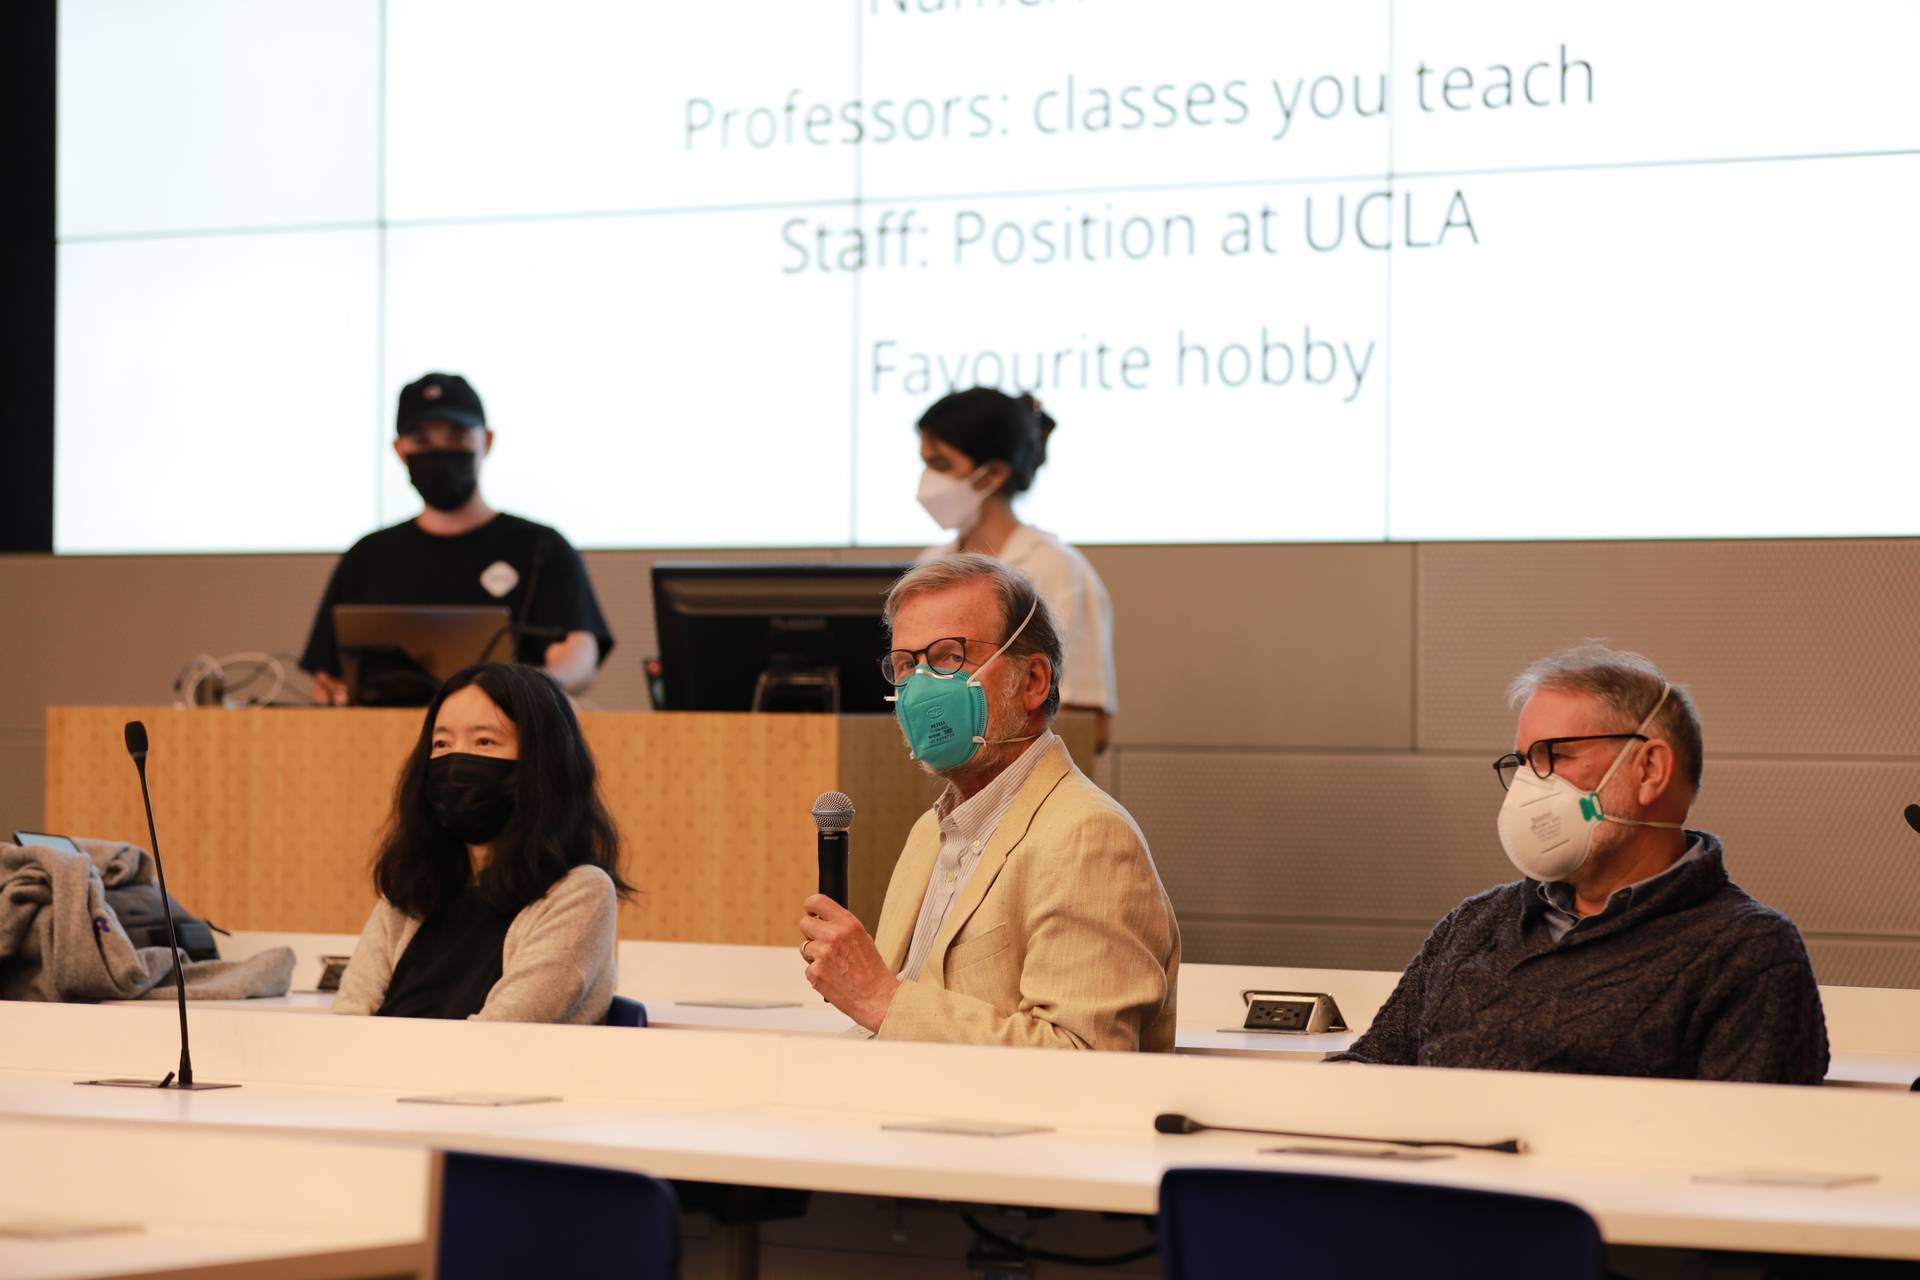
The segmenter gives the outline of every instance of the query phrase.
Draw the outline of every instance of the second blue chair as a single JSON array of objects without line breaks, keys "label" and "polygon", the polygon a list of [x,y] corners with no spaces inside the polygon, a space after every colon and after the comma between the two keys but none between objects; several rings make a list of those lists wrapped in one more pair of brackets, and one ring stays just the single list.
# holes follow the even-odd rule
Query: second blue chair
[{"label": "second blue chair", "polygon": [[668,1184],[640,1173],[508,1157],[446,1152],[436,1155],[434,1208],[430,1229],[431,1263],[434,1280],[487,1280],[529,1277],[675,1277],[680,1252],[679,1209]]},{"label": "second blue chair", "polygon": [[604,1025],[613,1026],[644,1028],[648,1026],[648,1014],[643,1002],[615,994],[612,999]]},{"label": "second blue chair", "polygon": [[1572,1203],[1539,1197],[1419,1183],[1279,1171],[1185,1168],[1166,1171],[1160,1189],[1158,1228],[1165,1280],[1233,1280],[1238,1277],[1456,1277],[1460,1280],[1598,1280],[1605,1275],[1600,1234],[1590,1215]]}]

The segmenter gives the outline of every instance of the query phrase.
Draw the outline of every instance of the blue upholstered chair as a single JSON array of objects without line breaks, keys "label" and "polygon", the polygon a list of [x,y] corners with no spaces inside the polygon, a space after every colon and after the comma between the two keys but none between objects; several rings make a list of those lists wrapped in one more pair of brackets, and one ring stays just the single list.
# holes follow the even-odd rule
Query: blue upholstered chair
[{"label": "blue upholstered chair", "polygon": [[1185,1168],[1166,1171],[1160,1187],[1158,1231],[1165,1280],[1232,1280],[1237,1277],[1456,1277],[1460,1280],[1598,1280],[1605,1275],[1600,1234],[1592,1218],[1578,1206],[1558,1200],[1445,1186],[1297,1172]]},{"label": "blue upholstered chair", "polygon": [[613,1026],[644,1028],[648,1026],[648,1017],[645,1005],[640,1001],[614,994],[604,1025]]},{"label": "blue upholstered chair", "polygon": [[508,1157],[446,1152],[435,1156],[436,1195],[428,1234],[436,1280],[485,1280],[539,1276],[676,1277],[680,1253],[679,1210],[667,1183],[640,1173]]}]

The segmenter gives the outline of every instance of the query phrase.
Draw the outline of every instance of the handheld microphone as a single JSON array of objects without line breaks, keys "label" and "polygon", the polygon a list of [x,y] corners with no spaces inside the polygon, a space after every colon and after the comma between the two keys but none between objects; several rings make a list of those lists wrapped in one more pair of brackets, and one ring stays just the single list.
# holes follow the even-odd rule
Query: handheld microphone
[{"label": "handheld microphone", "polygon": [[1904,815],[1907,822],[1915,831],[1920,831],[1920,804],[1910,804],[1905,807]]},{"label": "handheld microphone", "polygon": [[184,959],[178,943],[170,896],[167,891],[145,768],[149,747],[148,735],[144,723],[138,720],[125,723],[124,732],[125,744],[139,774],[151,845],[167,927],[178,1001],[181,1053],[177,1075],[171,1071],[159,1080],[112,1078],[84,1081],[80,1084],[127,1087],[169,1088],[196,1091],[239,1087],[235,1084],[194,1081],[191,1067],[185,994]]},{"label": "handheld microphone", "polygon": [[1350,1141],[1414,1148],[1445,1148],[1521,1155],[1526,1149],[1523,1139],[1511,1139],[1490,1143],[1478,1143],[1450,1140],[1426,1140],[1249,1128],[1206,1124],[1179,1113],[1163,1113],[1155,1117],[1154,1126],[1157,1132],[1164,1134],[1188,1134],[1211,1131],[1226,1132],[1316,1140]]},{"label": "handheld microphone", "polygon": [[832,791],[821,794],[810,811],[817,829],[819,893],[846,908],[849,902],[848,831],[856,812],[852,800],[841,791]]}]

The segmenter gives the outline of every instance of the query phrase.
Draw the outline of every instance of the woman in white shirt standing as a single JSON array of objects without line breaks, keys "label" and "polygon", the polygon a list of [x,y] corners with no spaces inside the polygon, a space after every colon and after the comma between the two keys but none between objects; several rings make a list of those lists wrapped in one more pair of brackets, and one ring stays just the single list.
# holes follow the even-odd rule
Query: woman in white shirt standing
[{"label": "woman in white shirt standing", "polygon": [[953,540],[922,552],[921,562],[959,551],[990,555],[1026,573],[1046,603],[1065,644],[1061,691],[1062,709],[1095,714],[1097,749],[1104,753],[1118,706],[1112,647],[1112,604],[1105,586],[1084,555],[1054,535],[1022,522],[1014,511],[1013,499],[1028,490],[1045,458],[1048,439],[1056,424],[1030,394],[1014,398],[992,388],[978,387],[948,395],[928,409],[917,424],[924,468],[917,496],[935,522],[957,534]]}]

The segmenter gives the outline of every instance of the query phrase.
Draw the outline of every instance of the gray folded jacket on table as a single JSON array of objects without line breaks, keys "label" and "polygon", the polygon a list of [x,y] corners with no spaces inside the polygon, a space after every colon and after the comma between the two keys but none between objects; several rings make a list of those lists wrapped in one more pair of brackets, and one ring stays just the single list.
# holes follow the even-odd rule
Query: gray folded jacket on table
[{"label": "gray folded jacket on table", "polygon": [[[174,997],[174,966],[167,946],[135,947],[107,901],[107,887],[151,881],[154,863],[146,850],[120,841],[81,840],[82,854],[0,841],[0,998],[51,1001],[80,1001]],[[282,946],[242,960],[190,961],[185,967],[186,993],[193,999],[226,999],[286,994],[295,958],[291,949]]]}]

